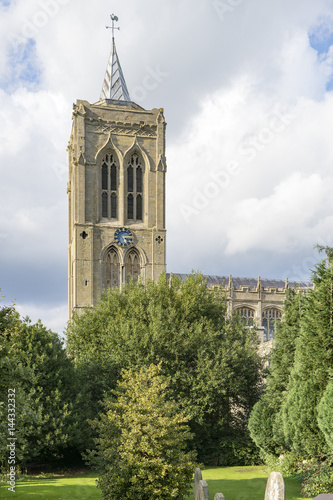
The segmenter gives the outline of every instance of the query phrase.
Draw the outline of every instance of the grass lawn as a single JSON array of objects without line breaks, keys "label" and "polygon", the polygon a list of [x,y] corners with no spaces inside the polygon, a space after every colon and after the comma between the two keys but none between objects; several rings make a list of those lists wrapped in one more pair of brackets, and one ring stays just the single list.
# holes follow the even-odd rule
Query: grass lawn
[{"label": "grass lawn", "polygon": [[[19,478],[16,484],[15,494],[7,490],[6,483],[1,483],[0,496],[1,500],[27,500],[31,499],[50,500],[90,500],[101,499],[100,490],[96,488],[96,474],[81,473],[74,475],[48,475],[44,477],[31,476]],[[214,499],[215,493],[222,492],[227,500],[264,500],[265,491],[268,474],[264,467],[243,467],[207,468],[202,471],[203,478],[209,483],[210,500]],[[286,492],[286,500],[305,500],[300,494],[300,487],[295,478],[285,478]],[[194,500],[194,493],[189,499]]]},{"label": "grass lawn", "polygon": [[[269,474],[265,468],[261,466],[254,466],[250,467],[234,467],[212,468],[203,469],[202,472],[203,479],[207,481],[209,489],[210,500],[213,500],[216,493],[223,493],[227,500],[264,500],[267,480]],[[300,494],[300,486],[296,478],[285,477],[286,500],[306,500]],[[190,499],[194,500],[194,494]]]},{"label": "grass lawn", "polygon": [[93,500],[97,499],[101,500],[101,495],[100,491],[96,486],[96,473],[83,473],[74,475],[59,475],[46,474],[47,477],[31,476],[20,477],[16,483],[15,494],[7,489],[7,485],[1,482],[0,495],[1,500],[32,500],[36,499],[43,500]]}]

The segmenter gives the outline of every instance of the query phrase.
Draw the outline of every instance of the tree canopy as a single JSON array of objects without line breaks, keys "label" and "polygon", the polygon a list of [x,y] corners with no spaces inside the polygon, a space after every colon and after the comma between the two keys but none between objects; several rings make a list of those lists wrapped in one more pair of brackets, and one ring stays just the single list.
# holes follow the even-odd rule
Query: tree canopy
[{"label": "tree canopy", "polygon": [[237,317],[229,318],[227,314],[225,293],[220,289],[210,290],[201,274],[192,274],[184,281],[176,277],[168,281],[164,273],[157,282],[130,284],[120,289],[113,289],[102,297],[98,305],[79,316],[75,315],[68,329],[68,350],[82,374],[93,372],[94,376],[92,384],[96,389],[87,411],[96,414],[100,407],[98,401],[102,399],[104,393],[114,389],[122,369],[138,369],[161,363],[162,374],[167,378],[169,395],[190,417],[189,424],[194,435],[193,444],[203,462],[216,464],[245,463],[255,448],[248,437],[247,424],[249,413],[261,394],[261,360],[257,348],[258,341],[255,330],[244,328]]},{"label": "tree canopy", "polygon": [[[8,440],[8,423],[11,429],[15,429],[14,434],[19,444],[16,448],[16,454],[21,466],[29,466],[34,463],[39,464],[55,461],[69,453],[76,445],[76,428],[73,401],[75,401],[76,389],[74,385],[74,366],[72,362],[67,356],[61,341],[56,334],[48,330],[39,322],[32,324],[28,318],[21,320],[13,305],[0,308],[0,360],[1,374],[0,389],[1,403],[0,407],[1,419],[1,440]],[[9,389],[15,396],[15,419],[9,422],[7,403]],[[6,445],[0,457],[2,465],[6,465]]]}]

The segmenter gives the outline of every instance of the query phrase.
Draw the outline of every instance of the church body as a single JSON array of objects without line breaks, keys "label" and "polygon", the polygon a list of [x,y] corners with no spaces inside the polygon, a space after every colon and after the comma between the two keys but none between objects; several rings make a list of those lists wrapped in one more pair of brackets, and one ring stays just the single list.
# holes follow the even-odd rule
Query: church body
[{"label": "church body", "polygon": [[[69,207],[69,315],[96,305],[103,291],[109,288],[118,287],[132,279],[146,282],[150,279],[157,280],[161,273],[166,271],[165,184],[166,169],[165,150],[165,121],[162,109],[145,110],[130,100],[113,39],[112,49],[100,99],[95,105],[79,99],[74,106],[72,131],[69,143],[69,180],[68,185]],[[229,313],[236,310],[247,327],[256,325],[262,342],[268,342],[273,338],[275,325],[281,318],[286,289],[297,284],[274,280],[207,276],[208,286],[226,288]],[[309,284],[301,283],[297,286],[305,291]]]},{"label": "church body", "polygon": [[[245,326],[250,327],[256,327],[261,344],[268,344],[268,350],[271,346],[271,342],[273,339],[276,326],[276,322],[281,320],[283,311],[283,306],[287,290],[296,287],[300,293],[306,293],[311,284],[304,282],[294,282],[272,279],[251,278],[227,276],[213,276],[209,275],[205,277],[210,288],[221,287],[226,291],[226,296],[229,314],[237,312]],[[184,280],[187,275],[177,274]]]}]

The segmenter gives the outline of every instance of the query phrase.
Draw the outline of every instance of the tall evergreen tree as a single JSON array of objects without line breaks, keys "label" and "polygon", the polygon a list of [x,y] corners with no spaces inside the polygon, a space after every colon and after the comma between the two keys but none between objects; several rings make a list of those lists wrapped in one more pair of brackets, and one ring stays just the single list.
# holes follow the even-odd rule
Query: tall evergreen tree
[{"label": "tall evergreen tree", "polygon": [[294,305],[286,301],[285,317],[279,326],[271,359],[271,372],[268,378],[266,393],[255,407],[250,419],[251,436],[264,451],[278,454],[281,446],[305,458],[312,457],[320,453],[325,453],[332,449],[332,440],[330,436],[332,425],[330,406],[332,402],[332,388],[330,380],[333,363],[333,248],[319,248],[326,251],[326,259],[320,262],[313,273],[314,288],[304,296],[298,295],[293,298]]},{"label": "tall evergreen tree", "polygon": [[323,434],[318,425],[318,405],[323,396],[329,380],[329,374],[333,361],[333,258],[332,249],[326,249],[327,258],[318,264],[313,275],[314,289],[308,294],[301,322],[300,334],[297,339],[294,365],[291,373],[287,396],[282,407],[283,430],[286,441],[293,451],[312,457],[327,450],[327,445]]},{"label": "tall evergreen tree", "polygon": [[266,390],[260,401],[256,403],[250,416],[249,427],[252,438],[260,449],[266,453],[273,454],[278,454],[281,450],[281,446],[286,446],[282,429],[281,416],[280,409],[288,387],[290,373],[293,367],[296,344],[296,340],[299,335],[302,306],[304,302],[304,297],[301,292],[296,289],[289,289],[286,294],[283,319],[276,326],[276,331],[274,341],[274,346],[269,357],[270,364],[268,372]]},{"label": "tall evergreen tree", "polygon": [[331,379],[328,384],[321,400],[318,406],[318,423],[319,427],[323,433],[325,438],[331,454],[333,454],[333,379]]}]

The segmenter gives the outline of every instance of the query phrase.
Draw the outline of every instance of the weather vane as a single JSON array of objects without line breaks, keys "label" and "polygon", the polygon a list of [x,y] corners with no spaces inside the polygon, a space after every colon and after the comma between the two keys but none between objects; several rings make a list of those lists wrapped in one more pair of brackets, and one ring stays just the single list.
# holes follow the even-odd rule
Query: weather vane
[{"label": "weather vane", "polygon": [[114,23],[118,21],[118,17],[113,14],[110,17],[112,21],[112,26],[106,26],[107,29],[112,29],[112,38],[114,42],[114,30],[120,30],[120,28],[119,27],[115,27]]}]

